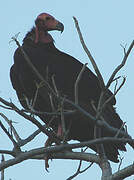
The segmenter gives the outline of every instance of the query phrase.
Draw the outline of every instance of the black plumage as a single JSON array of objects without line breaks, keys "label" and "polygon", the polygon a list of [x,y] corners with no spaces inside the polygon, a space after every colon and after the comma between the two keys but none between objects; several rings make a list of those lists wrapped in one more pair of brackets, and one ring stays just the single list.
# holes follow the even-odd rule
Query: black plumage
[{"label": "black plumage", "polygon": [[[53,77],[58,91],[61,96],[65,97],[74,102],[74,86],[78,75],[82,68],[83,64],[73,57],[58,50],[55,46],[52,38],[48,31],[53,30],[59,30],[63,31],[63,25],[51,16],[45,13],[39,15],[35,21],[36,25],[31,31],[27,33],[23,41],[23,49],[26,53],[35,67],[38,71],[48,83],[53,90],[54,88],[54,84],[52,81]],[[14,57],[14,63],[10,71],[10,76],[13,87],[16,91],[19,100],[23,107],[27,109],[29,108],[28,105],[35,100],[33,109],[34,108],[36,111],[47,112],[51,112],[53,111],[49,93],[46,89],[41,90],[41,82],[37,76],[32,70],[30,66],[27,63],[19,47],[15,52]],[[94,116],[96,114],[91,102],[97,107],[98,101],[100,96],[101,90],[97,77],[86,67],[86,68],[82,75],[78,88],[79,92],[78,97],[79,105],[92,115]],[[94,139],[94,124],[91,123],[88,118],[81,114],[82,113],[77,112],[76,114],[70,115],[65,116],[65,121],[66,129],[69,129],[67,140],[72,140],[85,141],[89,140]],[[106,108],[102,112],[103,119],[110,125],[119,129],[122,125],[122,121],[119,116],[115,111],[114,106],[116,102],[114,97],[108,104]],[[110,143],[104,143],[104,148],[106,155],[108,159],[114,162],[118,162],[118,150],[126,151],[125,144],[123,143]],[[58,128],[61,123],[60,116],[55,117],[50,124],[51,116],[41,115],[37,115],[47,124],[49,124],[56,131],[58,131]],[[102,128],[101,135],[103,137],[111,137],[112,135],[106,130]],[[54,99],[53,101],[55,109],[58,110],[59,107],[58,102]],[[73,109],[67,102],[64,106],[64,108],[69,110]],[[105,100],[113,94],[109,90],[105,96]],[[96,146],[90,147],[97,152]],[[39,93],[36,92],[39,87]],[[36,100],[35,95],[37,95]]]}]

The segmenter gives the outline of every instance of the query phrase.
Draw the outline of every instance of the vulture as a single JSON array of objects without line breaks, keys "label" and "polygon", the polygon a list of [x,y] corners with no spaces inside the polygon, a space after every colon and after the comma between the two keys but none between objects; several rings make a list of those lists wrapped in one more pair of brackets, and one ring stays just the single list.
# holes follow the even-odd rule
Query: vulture
[{"label": "vulture", "polygon": [[[52,16],[46,13],[42,13],[37,16],[35,21],[35,25],[26,35],[23,40],[23,43],[21,47],[18,47],[14,54],[14,63],[10,70],[10,77],[12,85],[15,90],[19,100],[22,106],[27,110],[31,108],[37,112],[61,112],[61,108],[66,112],[76,109],[72,105],[64,101],[65,98],[73,102],[75,101],[75,86],[76,80],[83,66],[81,62],[73,57],[59,50],[55,46],[54,41],[49,31],[57,30],[63,32],[64,28],[63,24],[57,20]],[[95,117],[97,107],[101,92],[101,88],[97,77],[87,66],[82,75],[78,85],[78,105],[93,116]],[[80,142],[91,140],[95,138],[94,134],[95,124],[87,117],[80,112],[77,111],[77,113],[65,113],[64,118],[65,131],[67,132],[65,137],[67,141],[72,140],[76,140]],[[107,105],[103,110],[101,116],[105,122],[106,122],[112,127],[120,129],[123,123],[116,111],[114,106],[116,102],[115,98],[112,98]],[[60,114],[53,116],[44,113],[37,113],[38,117],[47,125],[55,131],[57,135],[62,136],[63,128]],[[104,150],[106,155],[109,160],[117,163],[118,161],[119,150],[126,152],[125,143],[120,143],[108,142],[103,144]],[[42,81],[33,70],[26,60],[26,58],[22,52],[22,49],[30,60],[30,61],[44,80]],[[101,131],[101,137],[111,137],[114,135],[107,130],[102,128]],[[112,91],[108,90],[104,98],[106,101],[112,95]],[[59,101],[53,94],[50,89],[60,97],[62,97],[62,101]],[[95,144],[89,147],[97,153],[97,148]],[[63,102],[63,106],[61,105]],[[46,84],[44,82],[45,80]]]}]

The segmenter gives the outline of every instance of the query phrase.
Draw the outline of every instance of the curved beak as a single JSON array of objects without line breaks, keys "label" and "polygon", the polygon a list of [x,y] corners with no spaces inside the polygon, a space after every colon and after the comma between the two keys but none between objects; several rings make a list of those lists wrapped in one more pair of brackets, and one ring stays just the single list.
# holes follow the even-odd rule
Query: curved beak
[{"label": "curved beak", "polygon": [[62,33],[64,29],[64,26],[61,22],[57,21],[59,22],[56,24],[56,30],[61,31],[61,33]]}]

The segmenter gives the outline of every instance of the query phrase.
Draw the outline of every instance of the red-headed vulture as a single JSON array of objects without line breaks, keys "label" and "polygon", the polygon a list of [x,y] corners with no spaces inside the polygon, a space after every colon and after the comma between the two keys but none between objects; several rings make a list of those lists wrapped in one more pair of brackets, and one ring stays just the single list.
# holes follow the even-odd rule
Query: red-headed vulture
[{"label": "red-headed vulture", "polygon": [[[36,17],[35,26],[28,32],[23,40],[22,48],[27,55],[34,66],[40,74],[49,85],[59,96],[64,97],[68,99],[73,102],[75,101],[75,97],[74,93],[75,89],[75,83],[78,76],[83,66],[81,62],[73,57],[59,50],[55,46],[52,36],[47,32],[51,31],[56,30],[63,32],[64,28],[63,24],[47,13],[43,13]],[[15,51],[14,58],[14,63],[10,71],[10,76],[13,88],[15,89],[19,100],[21,104],[25,109],[29,109],[31,107],[35,110],[39,112],[60,112],[61,106],[61,102],[58,102],[47,88],[42,89],[43,84],[37,75],[32,69],[27,62],[20,48]],[[78,85],[78,100],[79,106],[88,112],[93,116],[97,115],[96,114],[96,110],[100,96],[101,90],[97,76],[88,68],[86,67],[82,75]],[[64,117],[66,133],[66,140],[77,140],[81,142],[94,139],[94,129],[95,125],[90,119],[79,112],[67,115],[65,113]],[[111,126],[120,129],[123,123],[119,116],[116,112],[114,106],[116,102],[114,97],[107,105],[103,111],[101,115],[106,122]],[[118,162],[118,157],[119,153],[118,150],[126,151],[125,143],[114,143],[109,142],[104,144],[104,150],[106,155],[108,159],[114,162]],[[54,116],[49,116],[45,114],[38,114],[41,120],[48,125],[57,133],[61,135],[62,134],[61,117],[60,115]],[[113,135],[107,130],[102,128],[101,133],[101,137],[110,137]],[[66,111],[75,109],[74,107],[64,102],[64,110]],[[110,90],[105,94],[105,99],[109,98],[113,94]],[[95,145],[92,145],[91,147],[94,151],[98,151]]]}]

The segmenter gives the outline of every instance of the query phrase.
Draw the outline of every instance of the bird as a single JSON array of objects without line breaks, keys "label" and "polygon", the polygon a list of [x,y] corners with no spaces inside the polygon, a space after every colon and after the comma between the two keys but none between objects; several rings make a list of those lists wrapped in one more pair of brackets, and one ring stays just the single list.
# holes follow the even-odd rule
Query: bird
[{"label": "bird", "polygon": [[[24,37],[22,46],[23,50],[39,73],[44,80],[43,82],[37,75],[29,65],[25,58],[20,47],[17,48],[14,54],[14,63],[10,70],[10,77],[12,85],[15,90],[19,100],[24,109],[32,109],[38,112],[47,112],[51,114],[53,112],[61,112],[62,104],[63,102],[63,108],[64,112],[69,112],[75,109],[71,104],[64,102],[64,99],[67,99],[75,103],[75,84],[78,76],[80,72],[83,67],[83,63],[78,60],[70,55],[63,52],[59,50],[56,46],[53,38],[49,31],[53,31],[55,30],[63,32],[64,28],[63,24],[51,15],[47,13],[42,13],[37,16],[35,20],[35,25],[31,29]],[[99,81],[96,75],[87,67],[85,67],[78,85],[78,105],[94,117],[96,116],[96,111],[102,89],[101,89]],[[69,113],[64,115],[64,121],[66,136],[66,141],[75,140],[80,142],[92,140],[95,138],[94,135],[95,124],[91,121],[89,117],[84,116],[81,112],[76,111],[76,113]],[[108,103],[106,107],[103,110],[101,116],[105,122],[106,122],[112,127],[119,129],[123,126],[123,122],[120,117],[117,113],[115,108],[116,100],[114,96]],[[117,163],[119,162],[118,155],[119,157],[119,151],[126,151],[125,143],[105,142],[107,143],[103,143],[104,151],[107,158],[111,161]],[[46,114],[37,113],[38,117],[47,125],[53,129],[57,133],[58,137],[63,135],[63,128],[61,120],[61,115],[50,116]],[[105,129],[101,129],[101,137],[112,137],[113,135],[109,131]],[[104,100],[106,100],[114,94],[108,89],[104,96]],[[97,153],[97,148],[95,144],[89,147]],[[58,97],[62,97],[62,100],[59,102],[58,98],[56,98],[51,90],[55,92]],[[45,81],[49,88],[43,83]]]}]

